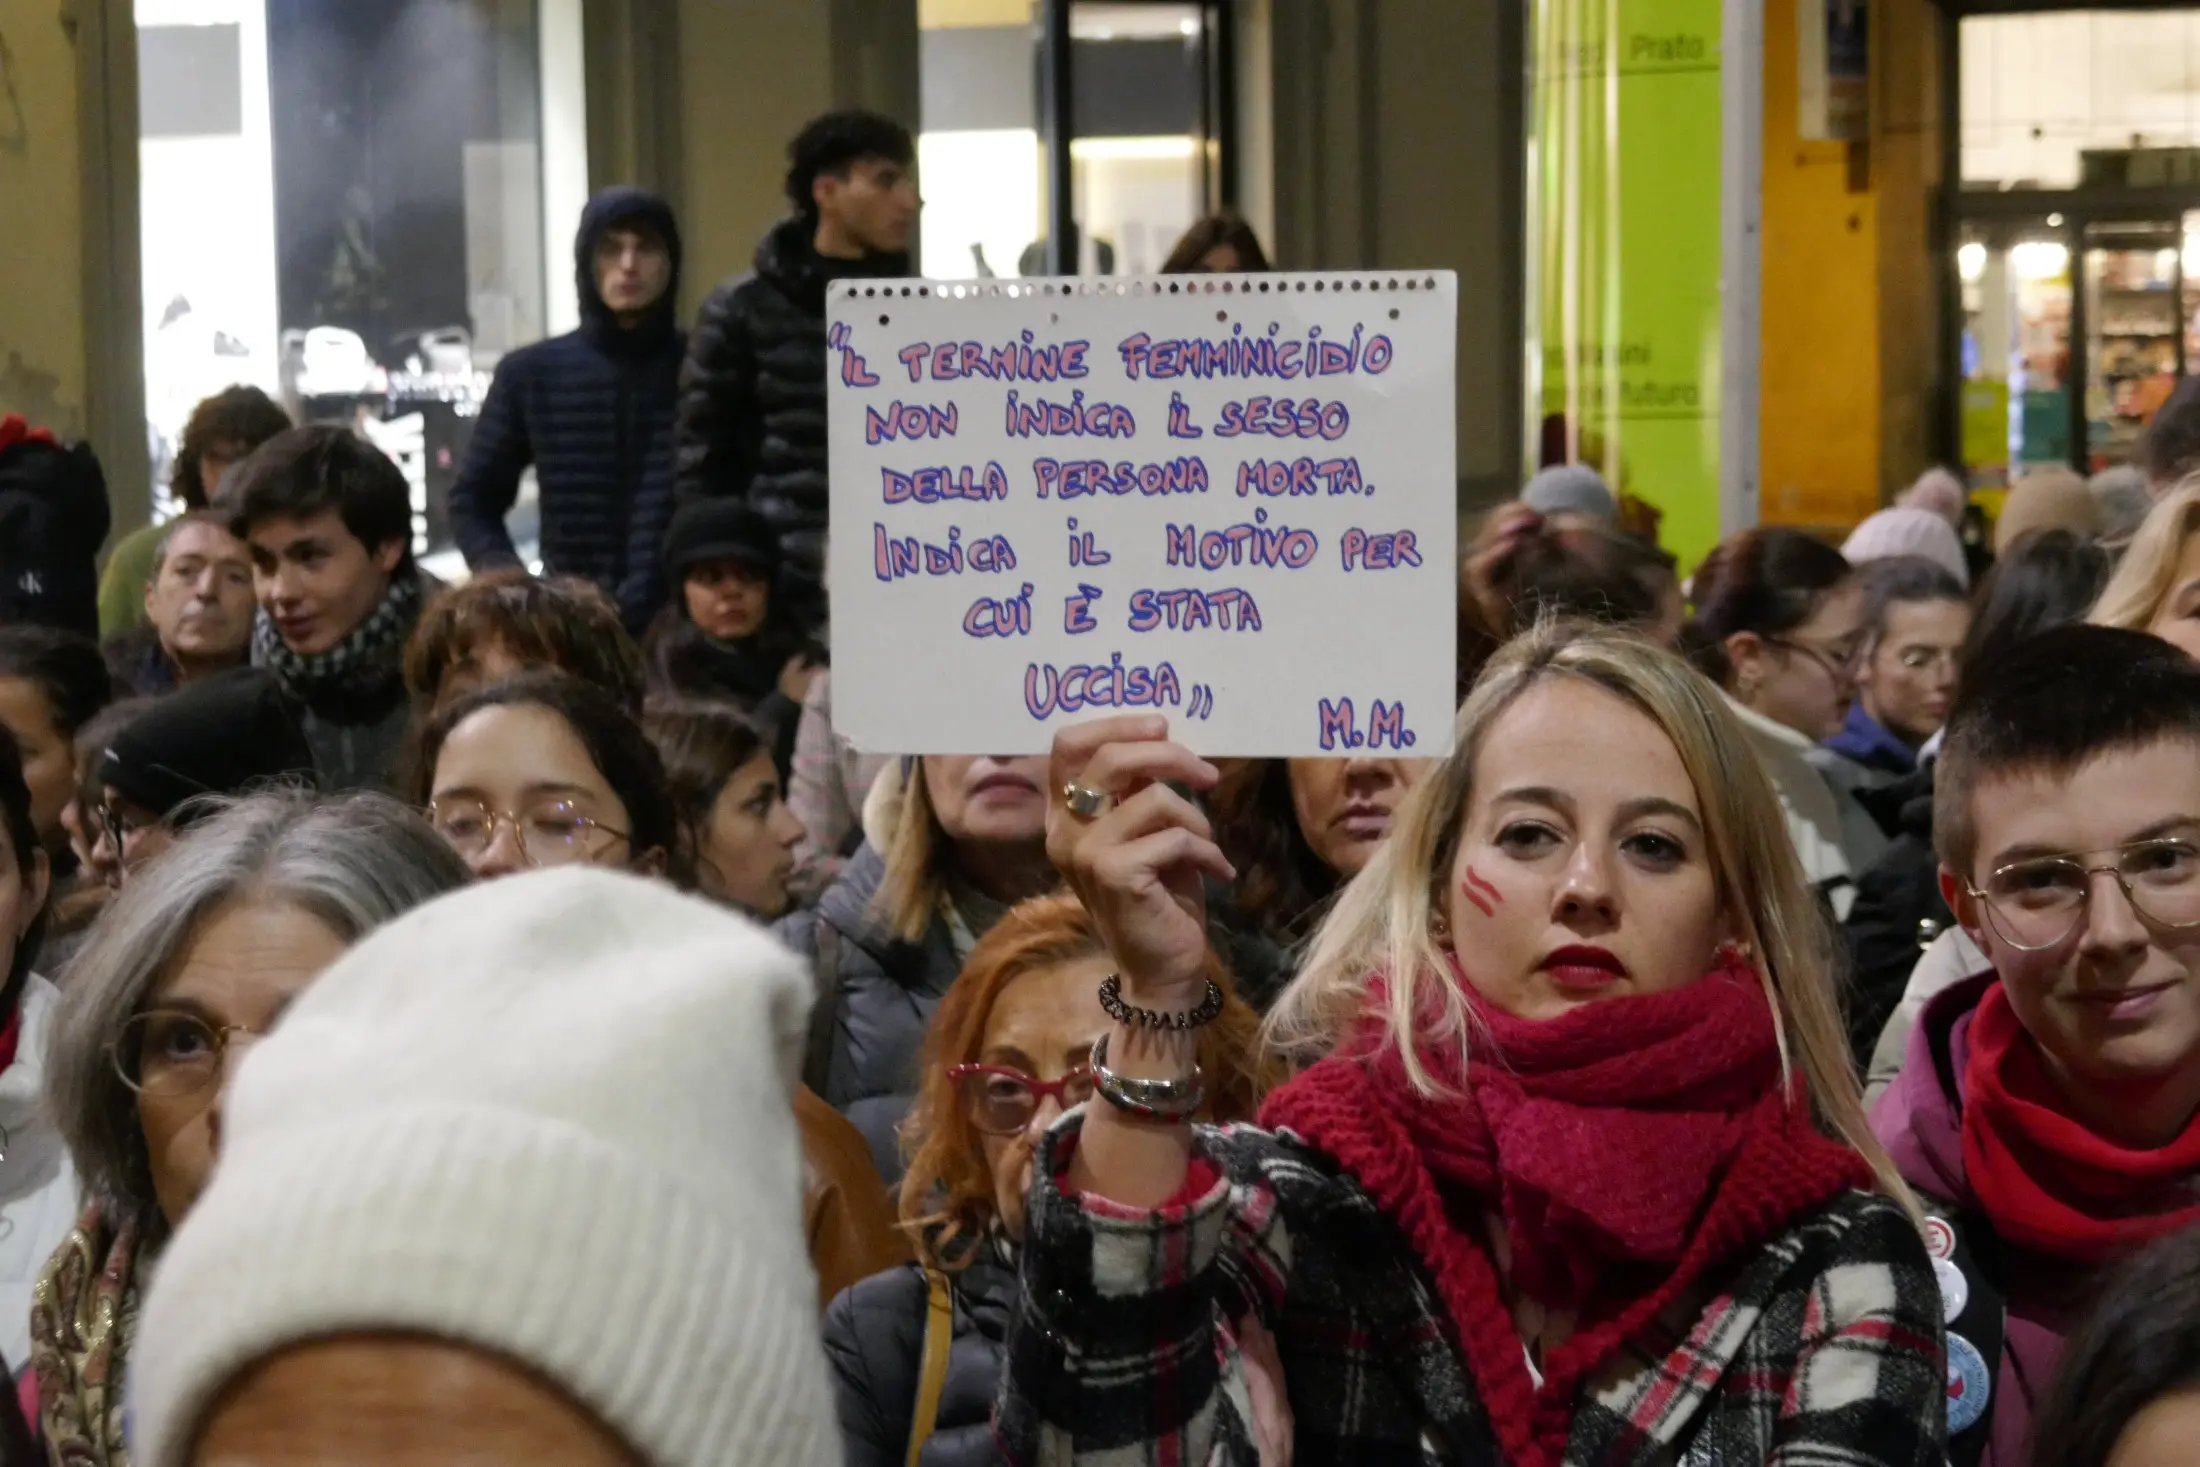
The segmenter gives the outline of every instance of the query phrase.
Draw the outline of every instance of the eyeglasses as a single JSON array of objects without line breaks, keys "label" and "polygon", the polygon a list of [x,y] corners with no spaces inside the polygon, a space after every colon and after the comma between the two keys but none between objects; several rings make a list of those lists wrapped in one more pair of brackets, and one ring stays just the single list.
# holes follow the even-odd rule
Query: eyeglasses
[{"label": "eyeglasses", "polygon": [[155,1009],[136,1015],[126,1022],[108,1050],[115,1070],[126,1086],[137,1092],[169,1099],[199,1093],[218,1080],[223,1071],[232,1037],[240,1034],[259,1039],[265,1031],[241,1025],[215,1026],[188,1012]]},{"label": "eyeglasses", "polygon": [[1094,1092],[1090,1068],[1081,1064],[1057,1081],[1046,1082],[1017,1069],[977,1064],[963,1064],[948,1068],[947,1078],[957,1086],[970,1123],[986,1134],[1013,1135],[1026,1129],[1044,1101],[1051,1098],[1065,1111],[1090,1099]]},{"label": "eyeglasses", "polygon": [[536,867],[567,864],[589,859],[593,833],[600,832],[619,841],[629,840],[628,833],[611,828],[583,814],[569,801],[545,801],[518,811],[498,811],[476,800],[434,801],[427,808],[432,825],[462,857],[477,858],[493,844],[499,824],[509,826],[523,858]]},{"label": "eyeglasses", "polygon": [[2200,926],[2200,847],[2184,839],[2158,839],[2133,843],[2116,849],[2112,863],[2088,865],[2076,855],[2044,857],[2010,863],[1989,873],[1983,890],[1966,882],[1972,896],[1984,903],[1990,924],[2003,940],[2019,950],[2034,951],[2057,946],[2079,930],[2090,907],[2094,874],[2112,874],[2139,917],[2155,925],[2173,929]]},{"label": "eyeglasses", "polygon": [[1959,650],[1954,648],[1923,646],[1911,646],[1902,650],[1898,659],[1901,666],[1908,671],[1924,671],[1945,666],[1949,671],[1954,671],[1958,664]]},{"label": "eyeglasses", "polygon": [[1845,648],[1831,649],[1821,648],[1802,641],[1784,638],[1767,637],[1766,642],[1804,655],[1817,664],[1838,682],[1850,681],[1865,653],[1860,641]]}]

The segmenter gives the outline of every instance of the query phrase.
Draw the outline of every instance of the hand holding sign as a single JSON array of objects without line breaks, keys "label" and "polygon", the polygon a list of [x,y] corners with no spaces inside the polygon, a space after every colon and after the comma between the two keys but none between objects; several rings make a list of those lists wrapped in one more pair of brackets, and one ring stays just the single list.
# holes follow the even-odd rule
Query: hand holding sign
[{"label": "hand holding sign", "polygon": [[[1220,776],[1215,767],[1168,738],[1165,719],[1146,716],[1106,718],[1062,729],[1052,741],[1047,837],[1048,856],[1101,928],[1130,1003],[1164,1010],[1191,1007],[1204,988],[1208,950],[1203,877],[1227,882],[1237,875],[1215,842],[1212,826],[1199,808],[1170,786],[1172,781],[1198,791],[1211,789]],[[1108,795],[1110,803],[1092,814],[1078,814],[1063,797],[1073,786]]]},{"label": "hand holding sign", "polygon": [[1039,752],[1062,724],[1115,713],[1160,713],[1189,748],[1236,754],[1441,753],[1451,726],[1456,608],[1453,382],[1455,279],[1425,274],[1174,278],[1166,280],[839,284],[833,292],[831,424],[835,725],[860,747],[888,753]]}]

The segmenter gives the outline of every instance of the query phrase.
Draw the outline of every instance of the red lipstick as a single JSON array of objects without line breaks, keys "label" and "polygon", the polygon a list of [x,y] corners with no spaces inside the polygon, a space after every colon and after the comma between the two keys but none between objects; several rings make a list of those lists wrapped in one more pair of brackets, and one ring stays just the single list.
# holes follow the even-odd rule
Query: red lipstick
[{"label": "red lipstick", "polygon": [[1602,989],[1629,976],[1626,967],[1616,956],[1601,948],[1587,945],[1568,945],[1553,951],[1539,963],[1537,968],[1561,988],[1586,991]]}]

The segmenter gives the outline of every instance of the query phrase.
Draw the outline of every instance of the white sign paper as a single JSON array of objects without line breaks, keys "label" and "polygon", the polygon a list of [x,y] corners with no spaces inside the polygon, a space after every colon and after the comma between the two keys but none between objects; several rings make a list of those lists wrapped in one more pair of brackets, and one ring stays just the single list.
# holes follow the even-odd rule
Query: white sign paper
[{"label": "white sign paper", "polygon": [[1453,711],[1457,580],[1454,445],[1455,275],[1388,272],[1106,280],[838,283],[829,302],[833,709],[836,728],[860,748],[881,753],[1043,753],[1058,726],[1116,713],[1164,713],[1176,737],[1203,753],[1250,756],[1443,753]]}]

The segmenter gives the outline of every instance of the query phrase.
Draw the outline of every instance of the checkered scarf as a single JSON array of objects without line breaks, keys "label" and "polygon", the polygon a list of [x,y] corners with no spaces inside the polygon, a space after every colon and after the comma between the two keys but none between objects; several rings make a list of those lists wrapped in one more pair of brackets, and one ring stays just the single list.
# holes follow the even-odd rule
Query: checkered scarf
[{"label": "checkered scarf", "polygon": [[402,678],[403,648],[419,616],[422,592],[416,577],[400,573],[375,609],[341,641],[322,653],[298,654],[285,645],[271,619],[262,611],[255,623],[252,662],[271,670],[290,694],[315,707],[356,702],[371,704],[385,697]]}]

